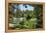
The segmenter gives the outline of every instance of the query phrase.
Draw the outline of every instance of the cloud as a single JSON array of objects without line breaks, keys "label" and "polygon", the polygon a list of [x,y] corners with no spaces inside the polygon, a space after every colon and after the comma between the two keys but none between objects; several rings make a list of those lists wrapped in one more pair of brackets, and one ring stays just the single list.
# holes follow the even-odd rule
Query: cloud
[{"label": "cloud", "polygon": [[22,11],[25,10],[23,11],[28,10],[32,10],[33,12],[34,8],[34,7],[30,5],[26,4],[28,5],[22,6],[25,4],[19,4],[17,7],[15,4],[16,9],[14,10],[18,9]]}]

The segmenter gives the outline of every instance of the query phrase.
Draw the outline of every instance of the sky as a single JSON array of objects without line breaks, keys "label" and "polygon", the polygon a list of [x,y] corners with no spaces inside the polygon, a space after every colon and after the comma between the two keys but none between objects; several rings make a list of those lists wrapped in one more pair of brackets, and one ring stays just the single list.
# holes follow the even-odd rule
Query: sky
[{"label": "sky", "polygon": [[[32,5],[25,4],[27,5],[21,4],[17,5],[19,6],[15,5],[14,4],[15,8],[17,8],[22,11],[25,10],[23,11],[28,10],[32,10],[33,12],[34,8]],[[17,10],[15,9],[14,9],[15,11]]]}]

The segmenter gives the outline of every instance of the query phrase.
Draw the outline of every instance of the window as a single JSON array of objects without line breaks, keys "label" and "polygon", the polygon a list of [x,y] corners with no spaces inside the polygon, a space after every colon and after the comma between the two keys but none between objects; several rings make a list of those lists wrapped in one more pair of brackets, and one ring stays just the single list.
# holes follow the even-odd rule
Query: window
[{"label": "window", "polygon": [[[35,30],[39,29],[37,30],[43,29],[43,4],[37,3],[39,4],[33,4],[35,3],[31,4],[26,2],[27,3],[19,2],[21,3],[14,2],[16,3],[8,3],[8,30],[13,30],[11,31],[16,30],[30,30],[34,29],[32,30],[37,29]],[[25,4],[26,4],[26,5],[25,6]]]}]

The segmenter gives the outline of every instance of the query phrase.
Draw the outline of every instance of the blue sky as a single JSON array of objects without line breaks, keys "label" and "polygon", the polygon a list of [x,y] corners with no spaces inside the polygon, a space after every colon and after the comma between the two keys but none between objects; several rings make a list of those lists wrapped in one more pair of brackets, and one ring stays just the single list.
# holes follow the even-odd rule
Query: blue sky
[{"label": "blue sky", "polygon": [[[34,7],[30,5],[27,5],[24,6],[24,4],[21,4],[17,5],[19,6],[15,5],[16,8],[18,8],[18,9],[23,11],[24,9],[24,11],[27,10],[32,10],[33,12],[34,8]],[[26,9],[25,6],[26,6],[28,7]],[[16,9],[14,10],[16,11]]]}]

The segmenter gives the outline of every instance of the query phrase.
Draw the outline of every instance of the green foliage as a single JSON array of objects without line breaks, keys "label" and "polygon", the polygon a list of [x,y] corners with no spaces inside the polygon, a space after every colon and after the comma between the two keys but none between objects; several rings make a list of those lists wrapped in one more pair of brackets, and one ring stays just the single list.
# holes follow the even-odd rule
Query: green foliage
[{"label": "green foliage", "polygon": [[29,29],[36,28],[36,26],[37,18],[31,18],[31,19],[27,21],[23,24],[26,24],[24,26],[27,28],[31,28]]},{"label": "green foliage", "polygon": [[[41,19],[42,21],[41,16],[38,16],[42,14],[42,10],[41,12],[42,9],[40,7],[36,6],[34,9],[34,11],[29,10],[31,11],[27,10],[25,11],[17,10],[16,12],[12,12],[11,8],[9,12],[11,12],[8,14],[12,14],[13,18],[12,16],[12,22],[11,23],[15,24],[15,28],[17,28],[24,29],[22,28],[28,29],[32,29],[36,28],[36,25],[39,24],[37,23],[41,21]],[[23,19],[23,21],[21,21],[17,20],[17,21],[13,19],[14,17],[17,18],[25,17],[26,19],[27,20]],[[17,23],[18,22],[20,23]],[[39,20],[40,20],[40,21],[39,21]]]}]

